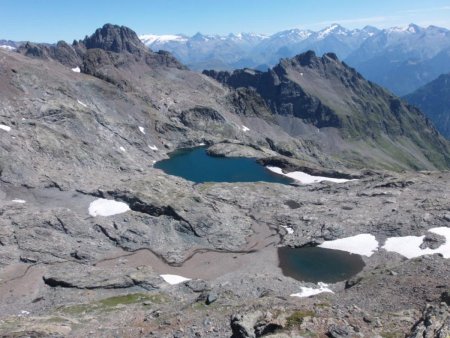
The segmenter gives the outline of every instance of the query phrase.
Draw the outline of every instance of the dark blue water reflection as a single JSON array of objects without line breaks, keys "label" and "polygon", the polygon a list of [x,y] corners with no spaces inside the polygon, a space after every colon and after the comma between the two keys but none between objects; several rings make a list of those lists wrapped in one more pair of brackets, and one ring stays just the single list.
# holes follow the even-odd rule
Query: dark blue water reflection
[{"label": "dark blue water reflection", "polygon": [[181,177],[187,180],[198,183],[209,182],[257,182],[261,181],[266,182],[286,184],[294,183],[292,179],[273,173],[255,161],[256,159],[232,157],[232,158],[208,156],[204,147],[199,148],[182,149],[169,154],[170,158],[155,163],[154,167],[162,170],[168,174]]}]

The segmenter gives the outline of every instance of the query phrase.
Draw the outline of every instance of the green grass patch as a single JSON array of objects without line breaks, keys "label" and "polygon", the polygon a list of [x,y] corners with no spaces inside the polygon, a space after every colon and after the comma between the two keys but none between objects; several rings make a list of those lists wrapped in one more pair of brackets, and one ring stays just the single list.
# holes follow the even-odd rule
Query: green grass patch
[{"label": "green grass patch", "polygon": [[332,306],[328,303],[320,303],[315,305],[317,306],[315,307],[322,308],[328,308]]},{"label": "green grass patch", "polygon": [[54,324],[61,323],[69,323],[71,322],[67,319],[62,317],[57,316],[53,316],[51,317],[46,319],[46,322],[49,323],[56,323]]},{"label": "green grass patch", "polygon": [[108,298],[98,301],[98,303],[105,307],[114,307],[118,305],[125,305],[138,303],[143,302],[149,302],[157,304],[165,303],[166,299],[163,295],[159,294],[152,294],[136,293],[134,294],[130,294],[112,297]]},{"label": "green grass patch", "polygon": [[106,298],[92,303],[86,304],[80,304],[64,307],[61,311],[66,314],[74,316],[84,314],[95,312],[105,312],[114,311],[118,306],[125,305],[139,304],[141,303],[148,302],[156,304],[161,304],[167,301],[167,297],[161,294],[155,293],[157,294],[134,293]]},{"label": "green grass patch", "polygon": [[290,328],[301,325],[306,317],[313,317],[315,316],[315,312],[311,311],[305,311],[299,310],[301,311],[296,311],[292,313],[289,317],[286,318],[287,324],[286,324],[288,328]]},{"label": "green grass patch", "polygon": [[380,333],[381,337],[386,338],[401,338],[405,337],[405,335],[404,333],[396,332],[387,332],[385,331]]},{"label": "green grass patch", "polygon": [[204,310],[208,308],[210,306],[208,306],[203,302],[197,302],[193,304],[192,305],[192,309],[197,310]]}]

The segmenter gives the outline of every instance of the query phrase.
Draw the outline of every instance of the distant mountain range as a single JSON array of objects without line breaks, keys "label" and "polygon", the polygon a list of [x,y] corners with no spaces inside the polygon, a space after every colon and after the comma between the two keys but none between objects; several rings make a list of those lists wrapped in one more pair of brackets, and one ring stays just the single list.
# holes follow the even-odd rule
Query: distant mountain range
[{"label": "distant mountain range", "polygon": [[399,95],[408,94],[442,74],[450,71],[450,30],[434,26],[425,28],[412,24],[402,28],[398,27],[383,29],[367,26],[362,29],[349,30],[336,23],[319,31],[293,29],[284,31],[271,35],[252,34],[248,33],[230,34],[226,36],[197,34],[191,37],[183,35],[141,35],[140,39],[152,50],[167,50],[194,70],[212,69],[219,70],[230,70],[240,68],[252,68],[264,70],[278,63],[279,59],[292,57],[299,53],[311,50],[320,55],[328,52],[332,52],[363,74],[367,78],[389,89]]},{"label": "distant mountain range", "polygon": [[17,42],[9,40],[1,40],[0,38],[0,49],[10,50],[14,50],[15,49],[23,43],[21,42]]},{"label": "distant mountain range", "polygon": [[408,102],[420,108],[433,122],[439,131],[448,139],[450,139],[450,74],[443,74],[433,81],[420,88],[415,92],[404,97]]}]

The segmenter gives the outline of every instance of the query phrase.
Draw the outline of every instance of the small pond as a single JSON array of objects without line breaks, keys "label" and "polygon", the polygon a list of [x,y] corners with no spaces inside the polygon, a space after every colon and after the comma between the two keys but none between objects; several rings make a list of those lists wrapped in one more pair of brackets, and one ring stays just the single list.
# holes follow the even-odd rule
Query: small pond
[{"label": "small pond", "polygon": [[154,167],[162,170],[168,174],[181,177],[187,180],[198,183],[211,182],[257,182],[261,181],[266,182],[286,184],[290,184],[294,182],[292,179],[273,173],[261,165],[257,163],[255,159],[250,158],[230,157],[219,157],[209,156],[203,146],[197,148],[181,149],[169,154],[170,158],[155,163]]},{"label": "small pond", "polygon": [[316,247],[306,247],[300,248],[280,247],[278,251],[280,267],[284,275],[302,281],[315,283],[319,282],[332,283],[347,280],[361,271],[365,265],[360,255],[347,253],[343,251],[327,249]]}]

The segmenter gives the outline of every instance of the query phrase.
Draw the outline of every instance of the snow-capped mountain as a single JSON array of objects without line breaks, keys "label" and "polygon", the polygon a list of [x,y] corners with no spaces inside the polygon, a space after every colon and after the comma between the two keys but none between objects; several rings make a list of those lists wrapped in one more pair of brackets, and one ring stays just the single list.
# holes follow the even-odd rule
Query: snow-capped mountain
[{"label": "snow-capped mountain", "polygon": [[450,31],[444,28],[433,26],[425,28],[411,24],[406,27],[396,27],[382,30],[377,34],[367,39],[351,54],[346,58],[346,62],[356,68],[367,78],[390,89],[399,95],[407,94],[442,74],[450,72]]},{"label": "snow-capped mountain", "polygon": [[142,35],[139,37],[142,42],[148,46],[156,44],[162,44],[172,42],[184,42],[188,40],[188,37],[187,37],[183,35],[156,35],[149,34],[145,35]]},{"label": "snow-capped mountain", "polygon": [[292,29],[279,32],[269,36],[260,34],[248,33],[230,34],[225,36],[215,35],[205,35],[198,33],[191,37],[183,35],[158,35],[148,34],[140,36],[141,40],[152,50],[166,50],[172,53],[193,69],[201,70],[208,64],[210,68],[221,69],[231,69],[239,67],[257,67],[262,65],[265,67],[277,63],[280,58],[291,57],[299,53],[310,49],[319,54],[331,51],[337,53],[339,57],[345,58],[367,38],[377,33],[378,29],[371,27],[366,27],[362,29],[349,30],[337,24],[333,24],[323,30],[316,32],[310,30]]},{"label": "snow-capped mountain", "polygon": [[212,69],[225,70],[247,67],[264,70],[278,63],[280,58],[292,57],[304,51],[311,50],[320,55],[328,52],[332,52],[362,73],[365,77],[386,87],[400,95],[408,93],[442,74],[450,71],[450,31],[444,28],[430,26],[426,28],[411,24],[405,27],[395,27],[382,30],[368,25],[361,29],[347,29],[336,23],[319,31],[292,29],[279,32],[269,36],[265,35],[248,33],[230,34],[225,36],[197,34],[191,37],[183,35],[141,35],[141,40],[152,50],[166,50],[172,53],[184,63],[194,70]]},{"label": "snow-capped mountain", "polygon": [[9,50],[11,51],[16,49],[16,48],[22,43],[9,40],[0,40],[0,49]]}]

